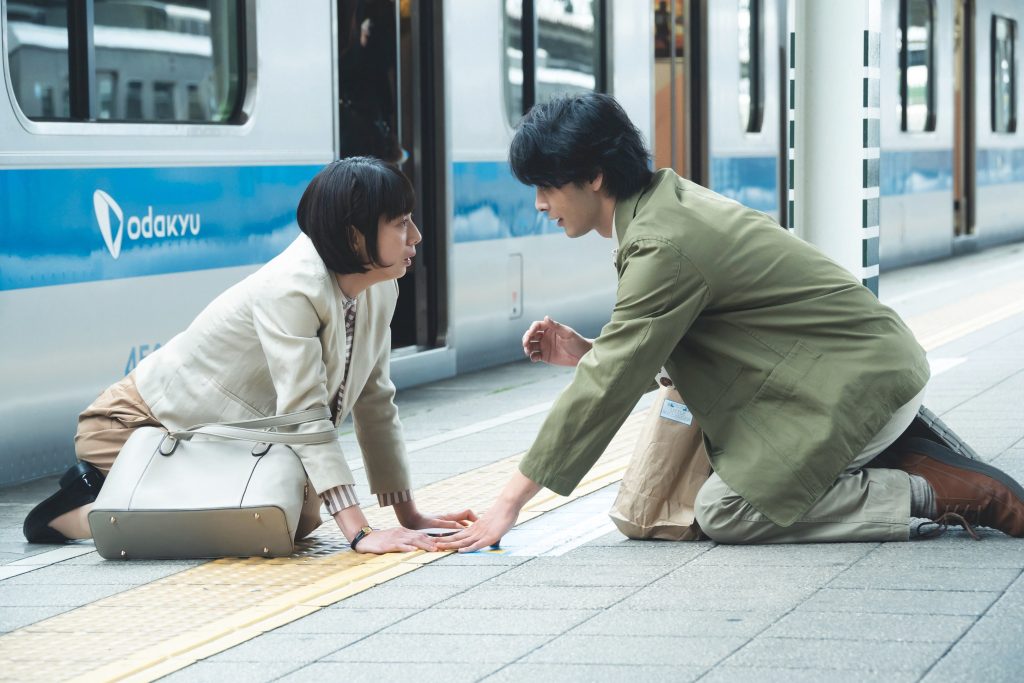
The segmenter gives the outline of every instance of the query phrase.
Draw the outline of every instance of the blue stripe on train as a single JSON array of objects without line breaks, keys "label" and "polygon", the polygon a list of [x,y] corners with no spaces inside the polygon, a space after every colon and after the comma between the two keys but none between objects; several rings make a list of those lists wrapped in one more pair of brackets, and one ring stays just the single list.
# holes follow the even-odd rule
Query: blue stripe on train
[{"label": "blue stripe on train", "polygon": [[[910,150],[888,151],[883,148],[880,162],[882,196],[905,195],[926,192],[953,191],[953,154],[951,149],[939,150]],[[977,187],[1017,183],[1024,183],[1024,148],[995,149],[978,149],[975,158]]]},{"label": "blue stripe on train", "polygon": [[0,170],[0,291],[263,263],[279,253],[297,234],[294,210],[305,186],[320,166],[293,166],[11,170]]},{"label": "blue stripe on train", "polygon": [[[454,208],[452,231],[453,241],[457,243],[562,233],[556,224],[537,212],[534,206],[534,189],[519,183],[512,174],[507,162],[484,161],[480,162],[458,162],[453,165],[453,186]],[[723,157],[712,159],[713,188],[724,195],[734,198],[758,210],[773,211],[777,209],[777,171],[775,157]]]}]

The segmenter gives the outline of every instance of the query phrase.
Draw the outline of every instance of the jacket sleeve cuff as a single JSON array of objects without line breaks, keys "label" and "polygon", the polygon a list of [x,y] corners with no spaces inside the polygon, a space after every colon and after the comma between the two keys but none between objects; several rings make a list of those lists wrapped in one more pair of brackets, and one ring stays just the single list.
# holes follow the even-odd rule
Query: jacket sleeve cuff
[{"label": "jacket sleeve cuff", "polygon": [[320,494],[320,498],[324,503],[330,515],[334,515],[344,509],[358,504],[358,499],[353,485],[341,485],[329,489]]},{"label": "jacket sleeve cuff", "polygon": [[407,502],[412,500],[411,490],[406,489],[399,491],[377,494],[379,506],[384,507],[395,505],[396,503]]}]

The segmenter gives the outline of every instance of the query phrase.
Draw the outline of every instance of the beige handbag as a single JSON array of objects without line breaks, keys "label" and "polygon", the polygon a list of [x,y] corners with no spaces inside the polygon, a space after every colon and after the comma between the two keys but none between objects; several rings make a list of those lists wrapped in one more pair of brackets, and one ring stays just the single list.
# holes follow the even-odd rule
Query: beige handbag
[{"label": "beige handbag", "polygon": [[702,432],[676,390],[664,387],[651,407],[609,516],[623,534],[633,539],[697,540],[703,537],[694,515],[694,504],[697,493],[712,471],[704,445]]},{"label": "beige handbag", "polygon": [[288,445],[326,443],[338,438],[334,429],[308,433],[265,431],[330,418],[329,408],[323,407],[273,417],[227,423],[198,425],[187,430],[167,432],[156,427],[141,427],[133,432],[115,460],[88,517],[98,554],[108,559],[152,558],[167,559],[261,556],[272,557],[291,555],[301,510],[310,493],[304,468]]}]

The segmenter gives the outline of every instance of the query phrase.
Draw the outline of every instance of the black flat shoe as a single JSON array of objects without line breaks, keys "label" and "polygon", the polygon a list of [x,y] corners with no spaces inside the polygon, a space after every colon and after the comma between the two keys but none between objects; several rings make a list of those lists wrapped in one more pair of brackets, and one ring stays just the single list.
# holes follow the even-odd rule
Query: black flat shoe
[{"label": "black flat shoe", "polygon": [[31,543],[63,544],[71,540],[48,525],[56,518],[72,510],[95,501],[102,486],[104,477],[100,471],[89,463],[78,462],[60,478],[60,490],[36,506],[25,519],[23,530],[26,539]]}]

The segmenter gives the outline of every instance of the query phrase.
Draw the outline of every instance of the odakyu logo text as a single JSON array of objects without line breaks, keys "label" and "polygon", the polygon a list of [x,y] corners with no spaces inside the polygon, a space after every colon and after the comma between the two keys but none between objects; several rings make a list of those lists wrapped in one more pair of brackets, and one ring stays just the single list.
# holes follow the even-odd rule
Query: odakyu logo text
[{"label": "odakyu logo text", "polygon": [[201,227],[201,217],[199,213],[165,213],[155,211],[153,205],[148,205],[145,215],[130,215],[126,216],[119,204],[107,192],[97,189],[93,196],[93,204],[98,225],[105,244],[114,260],[119,258],[124,236],[132,241],[143,240],[164,240],[199,235]]}]

